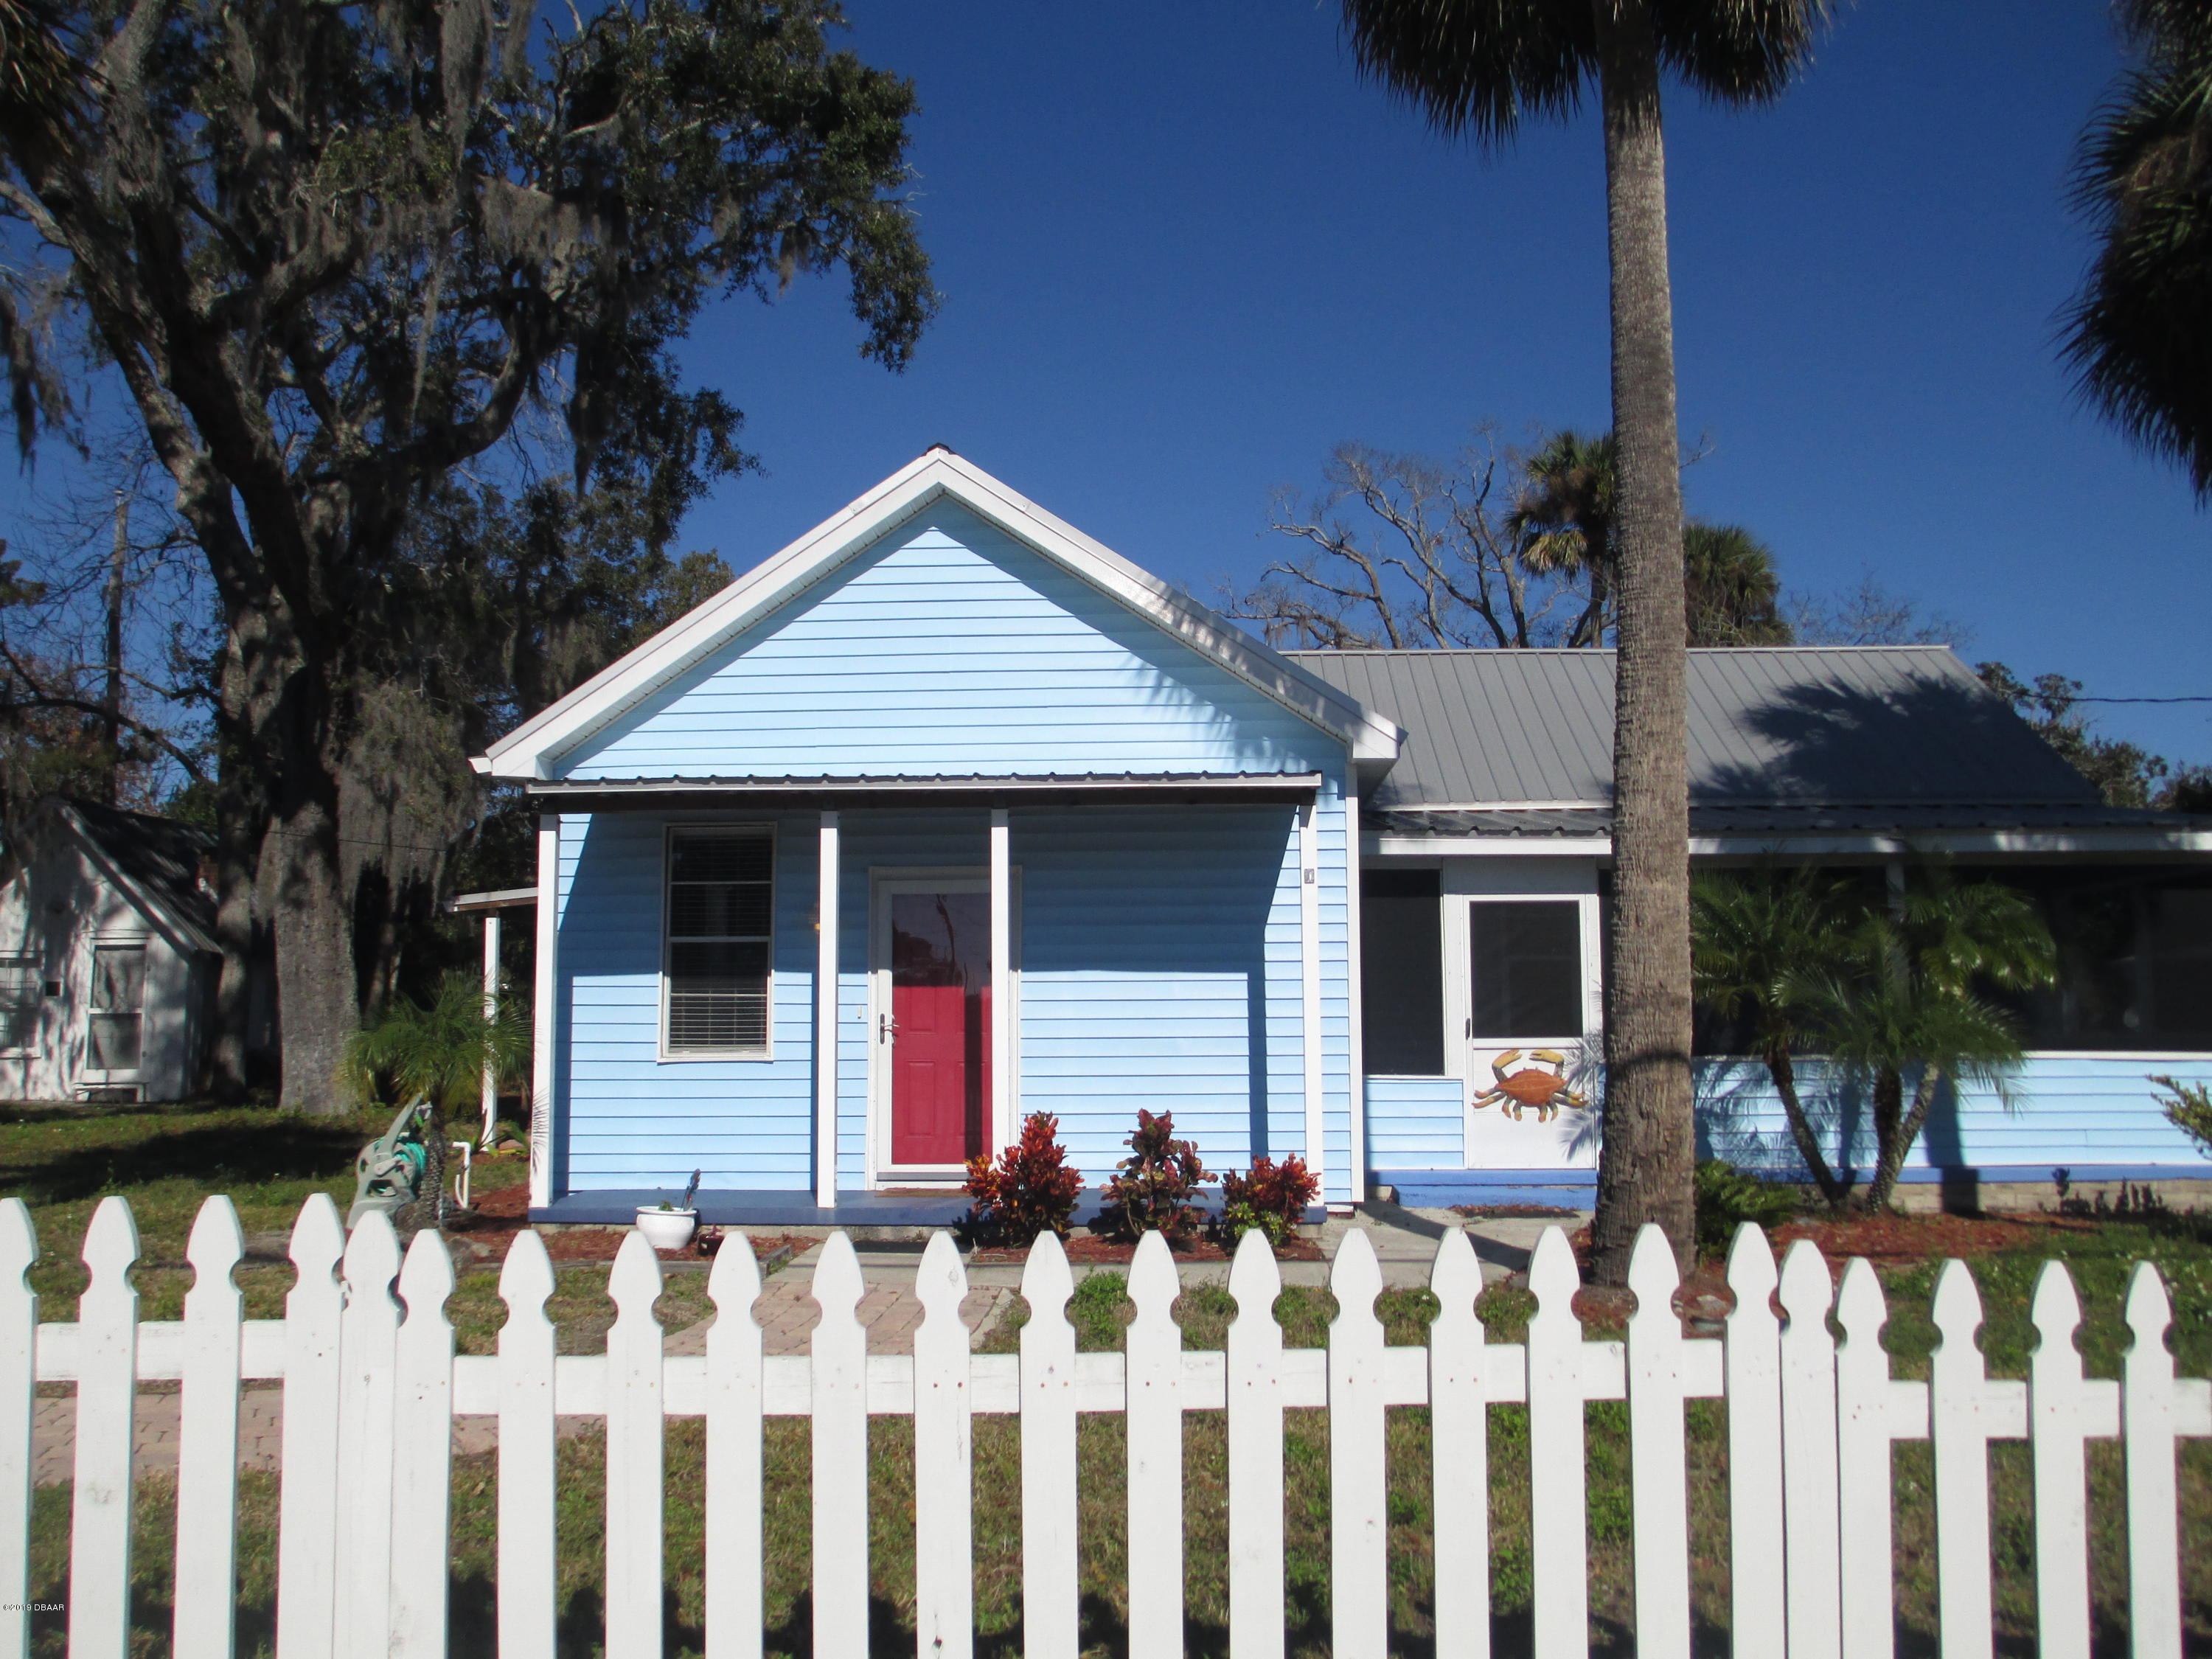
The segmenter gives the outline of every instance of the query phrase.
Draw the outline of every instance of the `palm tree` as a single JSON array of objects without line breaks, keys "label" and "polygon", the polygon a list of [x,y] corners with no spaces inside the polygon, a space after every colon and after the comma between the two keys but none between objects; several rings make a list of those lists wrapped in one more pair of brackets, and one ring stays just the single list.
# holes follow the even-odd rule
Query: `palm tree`
[{"label": "palm tree", "polygon": [[1578,578],[1584,581],[1589,601],[1565,640],[1571,647],[1604,646],[1610,603],[1618,496],[1618,452],[1611,433],[1589,438],[1570,428],[1554,433],[1528,459],[1524,469],[1529,486],[1507,518],[1507,529],[1519,539],[1518,556],[1530,572]]},{"label": "palm tree", "polygon": [[1601,106],[1606,164],[1611,285],[1613,428],[1619,445],[1620,500],[1614,537],[1618,614],[1611,972],[1606,986],[1606,1128],[1601,1157],[1592,1269],[1601,1280],[1623,1283],[1638,1228],[1657,1221],[1686,1266],[1694,1254],[1694,1127],[1691,1067],[1686,680],[1680,464],[1666,220],[1661,83],[1667,70],[1716,101],[1744,106],[1776,98],[1808,57],[1829,0],[1341,0],[1359,67],[1420,106],[1440,130],[1495,144],[1510,138],[1524,116],[1568,117],[1593,83]]},{"label": "palm tree", "polygon": [[2182,461],[2201,500],[2212,497],[2212,8],[2201,0],[2118,0],[2121,26],[2143,52],[2142,66],[2124,76],[2083,137],[2077,161],[2076,199],[2095,226],[2103,246],[2084,289],[2065,317],[2063,348],[2086,397],[2144,447]]},{"label": "palm tree", "polygon": [[1694,647],[1785,645],[1792,642],[1795,630],[1777,608],[1781,587],[1771,550],[1743,527],[1690,520],[1683,531],[1687,643]]},{"label": "palm tree", "polygon": [[1832,1004],[1820,992],[1845,981],[1839,945],[1851,932],[1838,924],[1849,910],[1849,894],[1837,882],[1808,868],[1786,872],[1700,877],[1692,889],[1692,957],[1695,997],[1713,1013],[1742,1025],[1783,1105],[1791,1139],[1821,1195],[1832,1209],[1840,1207],[1849,1194],[1849,1184],[1827,1162],[1798,1088],[1795,1056],[1813,1045]]},{"label": "palm tree", "polygon": [[[2055,981],[2056,946],[2041,915],[2027,896],[1993,881],[1960,882],[1946,865],[1930,860],[1907,870],[1903,889],[1887,903],[1870,907],[1856,933],[1858,970],[1848,982],[1803,988],[1796,994],[1826,1004],[1815,1038],[1832,1061],[1869,1079],[1877,1163],[1864,1200],[1869,1211],[1886,1209],[1903,1165],[1944,1085],[1976,1081],[2004,1091],[2024,1055],[2015,1022],[1990,996],[2037,990]],[[1916,1073],[1909,1102],[1904,1078]]]},{"label": "palm tree", "polygon": [[1781,1099],[1794,1143],[1824,1198],[1840,1206],[1849,1186],[1827,1164],[1800,1096],[1796,1058],[1820,1055],[1827,1087],[1858,1080],[1868,1087],[1876,1163],[1863,1201],[1873,1212],[1887,1207],[1904,1164],[1944,1086],[1975,1081],[2004,1092],[2023,1054],[2015,1023],[1992,995],[2021,994],[2052,982],[2056,954],[2051,935],[2032,900],[1993,881],[1962,882],[1941,861],[1908,866],[1899,887],[1880,890],[1808,872],[1700,880],[1694,896],[1696,994],[1715,1013],[1742,1020]]}]

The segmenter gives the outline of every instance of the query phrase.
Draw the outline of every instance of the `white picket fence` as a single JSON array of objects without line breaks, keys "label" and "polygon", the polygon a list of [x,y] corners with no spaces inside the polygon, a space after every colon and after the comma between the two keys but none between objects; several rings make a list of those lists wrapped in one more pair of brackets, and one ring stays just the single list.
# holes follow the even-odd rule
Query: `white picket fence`
[{"label": "white picket fence", "polygon": [[135,1379],[181,1380],[173,1653],[207,1659],[234,1651],[237,1417],[241,1378],[284,1380],[276,1644],[283,1659],[446,1653],[452,1416],[497,1415],[497,1648],[501,1659],[545,1659],[555,1651],[556,1417],[605,1419],[607,1659],[658,1659],[662,1651],[664,1421],[706,1419],[705,1634],[710,1659],[763,1650],[763,1418],[811,1415],[813,1651],[842,1659],[868,1651],[868,1414],[913,1417],[919,1653],[963,1659],[972,1652],[971,1417],[1018,1413],[1022,1485],[1022,1650],[1029,1659],[1073,1659],[1078,1650],[1077,1417],[1085,1411],[1127,1414],[1129,1653],[1148,1659],[1183,1647],[1182,1414],[1226,1409],[1229,1638],[1235,1659],[1279,1659],[1285,1648],[1284,1411],[1329,1409],[1333,1650],[1339,1659],[1381,1659],[1388,1642],[1385,1410],[1425,1405],[1431,1422],[1436,1654],[1485,1659],[1490,1650],[1488,1405],[1527,1404],[1536,1656],[1565,1659],[1589,1651],[1584,1402],[1626,1399],[1632,1442],[1635,1644],[1642,1659],[1686,1659],[1692,1644],[1684,1402],[1726,1399],[1735,1653],[1792,1659],[1870,1659],[1893,1652],[1892,1443],[1932,1440],[1942,1650],[1948,1659],[1992,1653],[1989,1443],[2024,1437],[2033,1444],[2036,1584],[2043,1659],[2087,1659],[2090,1648],[2085,1442],[2124,1439],[2132,1652],[2142,1659],[2182,1652],[2176,1437],[2212,1434],[2212,1384],[2177,1376],[2165,1342],[2171,1306],[2157,1273],[2139,1264],[2125,1305],[2132,1338],[2120,1382],[2086,1379],[2073,1340],[2081,1310],[2065,1270],[2045,1267],[2032,1309],[2040,1340],[2027,1382],[1990,1379],[1975,1340],[1982,1310],[1968,1271],[1948,1263],[1933,1299],[1941,1341],[1928,1382],[1894,1380],[1879,1338],[1887,1311],[1874,1272],[1853,1261],[1836,1291],[1826,1261],[1800,1242],[1778,1272],[1765,1237],[1745,1228],[1728,1264],[1735,1304],[1720,1339],[1686,1338],[1671,1304],[1676,1270],[1656,1232],[1639,1242],[1626,1341],[1586,1340],[1571,1309],[1578,1274],[1563,1234],[1547,1232],[1529,1271],[1539,1307],[1523,1345],[1490,1342],[1474,1309],[1481,1276],[1464,1235],[1442,1239],[1430,1282],[1443,1307],[1425,1347],[1389,1346],[1373,1307],[1382,1274],[1363,1234],[1348,1233],[1330,1279],[1340,1308],[1326,1350],[1286,1350],[1270,1310],[1281,1283],[1267,1249],[1248,1237],[1228,1280],[1239,1310],[1223,1352],[1184,1352],[1170,1310],[1181,1286],[1165,1246],[1148,1237],[1132,1267],[1127,1353],[1077,1353],[1065,1254],[1048,1237],[1028,1257],[1019,1355],[974,1355],[958,1316],[966,1274],[949,1237],[933,1240],[919,1270],[925,1316],[911,1356],[870,1355],[854,1313],[864,1284],[849,1242],[830,1239],[811,1285],[823,1312],[808,1356],[767,1356],[750,1310],[761,1284],[751,1251],[732,1240],[709,1279],[718,1313],[703,1357],[667,1357],[653,1310],[662,1274],[641,1238],[627,1239],[609,1281],[618,1314],[602,1355],[556,1358],[550,1262],[533,1234],[516,1241],[500,1279],[507,1312],[495,1357],[458,1357],[446,1310],[453,1267],[434,1235],[401,1253],[380,1216],[346,1237],[327,1199],[304,1207],[290,1243],[298,1278],[283,1321],[245,1321],[232,1276],[244,1243],[230,1203],[209,1200],[189,1243],[196,1279],[180,1322],[140,1322],[129,1273],[140,1251],[128,1206],[104,1200],[83,1249],[91,1276],[76,1323],[41,1324],[23,1277],[38,1248],[25,1206],[0,1202],[0,1652],[26,1649],[33,1383],[75,1382],[77,1409],[68,1615],[71,1659],[120,1659],[127,1652]]}]

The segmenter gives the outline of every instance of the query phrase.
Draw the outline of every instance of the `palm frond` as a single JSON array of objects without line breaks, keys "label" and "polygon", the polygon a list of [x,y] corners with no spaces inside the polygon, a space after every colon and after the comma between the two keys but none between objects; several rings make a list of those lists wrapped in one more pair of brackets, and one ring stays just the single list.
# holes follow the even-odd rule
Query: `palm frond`
[{"label": "palm frond", "polygon": [[401,997],[389,1004],[376,1022],[354,1036],[348,1043],[342,1076],[363,1101],[374,1099],[381,1083],[402,1097],[425,1094],[444,1109],[459,1110],[477,1099],[487,1068],[500,1086],[518,1081],[528,1066],[532,1040],[529,1012],[515,999],[502,993],[495,1015],[486,1015],[481,980],[464,969],[445,975],[427,1007]]}]

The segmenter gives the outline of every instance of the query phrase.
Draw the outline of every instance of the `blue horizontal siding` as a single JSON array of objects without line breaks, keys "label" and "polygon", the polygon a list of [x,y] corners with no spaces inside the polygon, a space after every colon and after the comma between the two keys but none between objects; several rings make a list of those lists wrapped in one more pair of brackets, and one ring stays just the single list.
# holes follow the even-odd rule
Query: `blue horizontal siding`
[{"label": "blue horizontal siding", "polygon": [[[2212,1082],[2212,1056],[2181,1054],[2149,1058],[2073,1054],[2032,1055],[2011,1086],[2011,1108],[1990,1088],[1972,1086],[1941,1096],[1909,1163],[1917,1169],[2017,1166],[2160,1165],[2184,1172],[2207,1167],[2203,1152],[2165,1118],[2148,1077],[2159,1073],[2196,1082]],[[1701,1067],[1698,1090],[1701,1152],[1747,1167],[1795,1170],[1802,1167],[1789,1137],[1784,1115],[1763,1066],[1747,1061],[1714,1061]],[[1824,1154],[1832,1161],[1863,1167],[1871,1162],[1872,1145],[1863,1099],[1854,1089],[1824,1089],[1820,1067],[1808,1065],[1801,1073],[1800,1093],[1820,1127]]]},{"label": "blue horizontal siding", "polygon": [[1451,1078],[1371,1076],[1366,1079],[1367,1120],[1366,1145],[1368,1165],[1374,1169],[1449,1169],[1462,1166],[1465,1154],[1465,1127],[1462,1083]]},{"label": "blue horizontal siding", "polygon": [[[2147,1078],[2154,1073],[2212,1083],[2212,1059],[2201,1055],[2126,1058],[2086,1054],[2041,1054],[2031,1057],[2011,1087],[2011,1108],[1991,1089],[1972,1087],[1942,1097],[1907,1163],[1908,1170],[1978,1169],[2046,1173],[2053,1168],[2154,1170],[2177,1176],[2212,1174],[2212,1164],[2186,1136],[2166,1121]],[[1460,1081],[1437,1078],[1372,1077],[1367,1079],[1369,1168],[1381,1171],[1444,1171],[1468,1167]],[[1767,1074],[1757,1062],[1716,1060],[1699,1066],[1697,1103],[1699,1153],[1756,1170],[1798,1175],[1802,1166]],[[1860,1168],[1870,1166],[1874,1150],[1863,1099],[1849,1089],[1830,1091],[1816,1061],[1801,1066],[1800,1091],[1820,1127],[1824,1152],[1832,1164]],[[1531,1166],[1520,1156],[1513,1170]]]},{"label": "blue horizontal siding", "polygon": [[576,779],[681,775],[1297,771],[1325,769],[1342,750],[1318,729],[1158,628],[963,508],[943,503],[748,629],[689,673],[562,760],[558,775]]}]

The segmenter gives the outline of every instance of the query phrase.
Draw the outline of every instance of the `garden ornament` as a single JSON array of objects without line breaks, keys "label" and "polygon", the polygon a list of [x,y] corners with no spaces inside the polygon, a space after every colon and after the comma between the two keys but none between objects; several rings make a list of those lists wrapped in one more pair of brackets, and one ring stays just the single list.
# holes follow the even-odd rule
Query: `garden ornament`
[{"label": "garden ornament", "polygon": [[1561,1105],[1585,1109],[1589,1103],[1570,1088],[1563,1073],[1566,1056],[1553,1049],[1536,1049],[1527,1057],[1538,1064],[1514,1070],[1523,1058],[1522,1051],[1514,1048],[1497,1055],[1492,1063],[1497,1085],[1476,1097],[1473,1103],[1478,1109],[1496,1103],[1517,1121],[1526,1108],[1535,1108],[1539,1122],[1557,1116]]},{"label": "garden ornament", "polygon": [[380,1211],[388,1216],[420,1199],[432,1155],[424,1132],[430,1123],[432,1110],[428,1097],[419,1097],[397,1114],[386,1133],[367,1146],[356,1159],[356,1192],[346,1221],[349,1230],[367,1213]]}]

